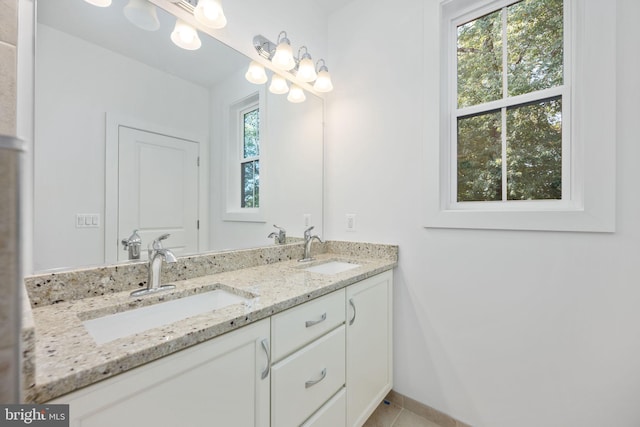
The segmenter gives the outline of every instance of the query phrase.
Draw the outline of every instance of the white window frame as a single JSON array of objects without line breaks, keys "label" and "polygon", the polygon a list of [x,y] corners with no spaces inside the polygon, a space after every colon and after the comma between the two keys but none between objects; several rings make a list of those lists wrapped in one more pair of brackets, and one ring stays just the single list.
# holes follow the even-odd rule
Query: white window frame
[{"label": "white window frame", "polygon": [[241,164],[248,160],[243,158],[244,142],[244,114],[258,107],[260,116],[259,130],[260,134],[260,183],[260,194],[264,194],[265,183],[264,164],[263,160],[265,156],[264,121],[264,98],[260,92],[255,92],[230,104],[228,108],[228,123],[226,151],[225,174],[226,185],[225,208],[223,215],[223,221],[261,222],[265,222],[265,200],[261,196],[259,208],[241,208]]},{"label": "white window frame", "polygon": [[[588,2],[564,0],[565,23],[564,82],[562,87],[546,90],[544,99],[562,93],[563,121],[563,200],[551,200],[478,202],[457,202],[456,169],[456,113],[470,114],[477,106],[457,110],[457,75],[456,62],[457,26],[516,2],[516,0],[496,0],[489,2],[478,0],[441,0],[440,31],[440,106],[438,124],[434,123],[436,131],[426,132],[425,153],[425,226],[436,228],[464,228],[611,232],[615,230],[615,1],[597,0]],[[526,101],[529,94],[483,104],[497,109]],[[433,41],[425,40],[425,49],[435,51]]]}]

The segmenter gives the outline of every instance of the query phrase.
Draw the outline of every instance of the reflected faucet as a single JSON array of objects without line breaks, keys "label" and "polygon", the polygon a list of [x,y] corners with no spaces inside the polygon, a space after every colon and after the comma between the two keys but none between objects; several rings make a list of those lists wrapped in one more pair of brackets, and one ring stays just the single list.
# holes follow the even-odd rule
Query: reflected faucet
[{"label": "reflected faucet", "polygon": [[304,249],[303,258],[297,261],[302,262],[307,262],[315,259],[311,256],[311,244],[314,239],[321,243],[324,242],[316,235],[311,235],[311,230],[313,230],[315,226],[311,226],[304,231]]},{"label": "reflected faucet", "polygon": [[268,238],[274,238],[274,243],[277,244],[285,244],[286,242],[286,231],[285,229],[274,224],[273,227],[277,228],[279,230],[276,234],[276,232],[271,232],[268,236]]},{"label": "reflected faucet", "polygon": [[177,260],[174,254],[168,249],[163,248],[161,241],[167,239],[171,234],[163,234],[153,241],[148,247],[148,275],[147,288],[138,290],[131,293],[131,296],[135,297],[175,288],[175,285],[160,285],[161,269],[163,260],[169,263],[175,263]]},{"label": "reflected faucet", "polygon": [[135,229],[129,237],[120,241],[123,245],[124,249],[128,251],[128,260],[136,260],[140,259],[141,249],[142,240],[138,233],[138,229]]}]

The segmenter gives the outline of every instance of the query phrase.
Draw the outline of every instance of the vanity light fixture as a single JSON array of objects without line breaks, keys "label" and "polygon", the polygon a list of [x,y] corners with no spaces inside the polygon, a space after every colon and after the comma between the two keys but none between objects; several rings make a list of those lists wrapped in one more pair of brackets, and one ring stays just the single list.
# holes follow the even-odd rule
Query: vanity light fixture
[{"label": "vanity light fixture", "polygon": [[329,92],[333,90],[333,87],[329,72],[324,60],[325,59],[321,59],[317,62],[316,66],[322,62],[322,65],[318,69],[318,73],[317,78],[313,86],[316,91],[321,92]]},{"label": "vanity light fixture", "polygon": [[125,6],[123,11],[126,18],[132,23],[143,30],[150,31],[155,31],[159,29],[160,23],[158,19],[156,6],[147,0],[129,0],[128,4]]},{"label": "vanity light fixture", "polygon": [[171,34],[171,40],[178,46],[184,49],[189,50],[198,50],[201,46],[201,41],[198,36],[196,29],[182,20],[178,18],[175,25],[173,32]]},{"label": "vanity light fixture", "polygon": [[111,5],[112,4],[112,0],[84,0],[88,3],[95,6],[102,7],[107,7]]},{"label": "vanity light fixture", "polygon": [[278,43],[275,44],[263,36],[259,35],[254,36],[253,41],[254,46],[258,54],[264,58],[270,61],[277,67],[291,72],[300,81],[308,83],[315,82],[313,86],[316,91],[321,92],[329,92],[333,90],[333,86],[329,72],[324,59],[319,59],[314,68],[312,59],[306,46],[300,47],[298,51],[298,58],[291,57],[293,65],[289,62],[286,67],[280,66],[280,61],[285,61],[284,56],[286,52],[291,52],[291,46],[289,40],[285,31],[281,31],[278,37]]},{"label": "vanity light fixture", "polygon": [[298,86],[294,84],[292,84],[287,97],[287,100],[293,103],[300,103],[305,101],[306,97],[303,89]]},{"label": "vanity light fixture", "polygon": [[194,15],[197,21],[203,25],[215,29],[220,29],[226,26],[227,21],[222,8],[220,0],[199,0],[194,10]]},{"label": "vanity light fixture", "polygon": [[248,69],[244,77],[250,82],[256,84],[261,84],[265,83],[268,79],[264,68],[261,64],[255,61],[251,61]]},{"label": "vanity light fixture", "polygon": [[271,79],[271,83],[269,87],[269,92],[276,94],[284,94],[289,92],[289,87],[286,79],[280,75],[274,73]]}]

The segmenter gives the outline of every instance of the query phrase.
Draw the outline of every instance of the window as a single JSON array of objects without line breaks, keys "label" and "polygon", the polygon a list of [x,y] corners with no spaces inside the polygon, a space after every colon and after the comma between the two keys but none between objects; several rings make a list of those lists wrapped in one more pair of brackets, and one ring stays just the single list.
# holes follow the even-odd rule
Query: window
[{"label": "window", "polygon": [[[426,227],[586,231],[613,231],[615,219],[615,4],[602,0],[583,2],[575,0],[440,0],[440,41],[433,42],[433,35],[425,37],[425,50],[440,53],[440,63],[434,71],[426,61],[426,72],[438,77],[433,84],[428,81],[426,100],[439,93],[439,113],[436,118],[426,117],[425,161]],[[433,11],[425,12],[425,20],[432,20]]]},{"label": "window", "polygon": [[259,107],[253,106],[249,109],[241,112],[242,120],[240,121],[242,129],[241,130],[242,157],[240,161],[241,189],[241,194],[240,199],[242,208],[257,208],[260,206],[259,201],[259,192],[260,136],[259,128],[260,122]]},{"label": "window", "polygon": [[456,26],[456,105],[451,115],[455,131],[453,144],[456,148],[455,181],[455,201],[460,202],[482,201],[505,202],[516,200],[563,200],[563,183],[568,186],[569,177],[563,178],[563,158],[568,158],[569,142],[563,144],[563,124],[569,120],[562,104],[570,87],[564,77],[563,0],[522,0]]}]

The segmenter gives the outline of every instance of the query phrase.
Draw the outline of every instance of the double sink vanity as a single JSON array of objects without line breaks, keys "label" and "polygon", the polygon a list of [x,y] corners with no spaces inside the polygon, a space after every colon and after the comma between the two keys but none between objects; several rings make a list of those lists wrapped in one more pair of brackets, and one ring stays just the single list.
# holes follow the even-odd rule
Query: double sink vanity
[{"label": "double sink vanity", "polygon": [[342,242],[318,244],[314,262],[299,263],[304,244],[299,243],[178,258],[176,263],[166,265],[162,280],[176,285],[176,289],[134,298],[129,294],[145,285],[146,263],[136,263],[34,276],[25,279],[30,305],[24,309],[24,397],[27,402],[70,404],[71,426],[141,425],[306,426],[361,426],[392,387],[392,269],[397,265],[397,246]]}]

